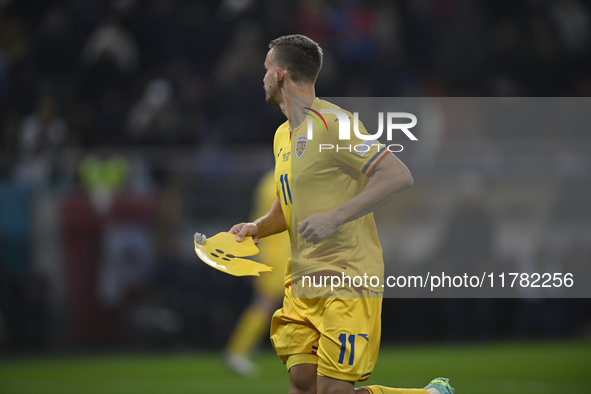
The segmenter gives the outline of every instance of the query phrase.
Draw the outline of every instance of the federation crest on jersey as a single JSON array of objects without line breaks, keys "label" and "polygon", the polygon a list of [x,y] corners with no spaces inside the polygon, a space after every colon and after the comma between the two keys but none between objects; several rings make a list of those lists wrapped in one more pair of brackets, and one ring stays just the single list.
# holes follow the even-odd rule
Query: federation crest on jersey
[{"label": "federation crest on jersey", "polygon": [[295,152],[297,158],[299,159],[305,152],[307,145],[308,139],[307,135],[302,135],[298,137],[296,141]]}]

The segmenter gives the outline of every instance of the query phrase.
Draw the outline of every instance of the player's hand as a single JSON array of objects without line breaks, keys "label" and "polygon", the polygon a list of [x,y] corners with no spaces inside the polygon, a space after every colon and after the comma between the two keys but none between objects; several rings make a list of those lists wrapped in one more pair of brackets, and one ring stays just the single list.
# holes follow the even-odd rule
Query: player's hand
[{"label": "player's hand", "polygon": [[236,234],[236,242],[240,242],[247,236],[252,236],[255,245],[258,244],[258,240],[260,240],[256,236],[258,232],[258,226],[254,223],[241,223],[233,226],[229,231],[230,234]]},{"label": "player's hand", "polygon": [[316,244],[327,238],[335,232],[339,226],[339,224],[330,213],[319,213],[317,214],[313,214],[298,224],[297,231],[307,241]]}]

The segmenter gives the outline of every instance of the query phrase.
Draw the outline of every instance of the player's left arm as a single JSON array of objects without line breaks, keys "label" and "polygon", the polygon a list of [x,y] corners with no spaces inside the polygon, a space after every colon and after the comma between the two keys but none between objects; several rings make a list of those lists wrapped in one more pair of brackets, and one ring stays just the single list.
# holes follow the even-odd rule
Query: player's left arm
[{"label": "player's left arm", "polygon": [[298,224],[298,231],[305,240],[316,244],[331,235],[343,224],[363,216],[387,204],[395,197],[414,183],[411,173],[401,161],[392,154],[387,154],[375,167],[368,182],[362,192],[348,201],[329,212],[313,214]]}]

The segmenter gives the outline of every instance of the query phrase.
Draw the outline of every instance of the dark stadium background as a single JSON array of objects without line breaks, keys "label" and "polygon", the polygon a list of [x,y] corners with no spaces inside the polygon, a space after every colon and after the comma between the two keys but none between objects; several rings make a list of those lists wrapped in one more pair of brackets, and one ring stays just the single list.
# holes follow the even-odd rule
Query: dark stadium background
[{"label": "dark stadium background", "polygon": [[[262,87],[263,63],[269,41],[283,34],[301,33],[318,41],[325,51],[325,63],[316,87],[319,97],[426,96],[448,97],[545,96],[591,96],[591,3],[582,0],[530,1],[499,0],[313,1],[253,0],[236,1],[126,0],[100,1],[1,0],[0,9],[0,355],[49,354],[83,350],[220,350],[250,295],[250,279],[227,276],[198,262],[192,248],[194,230],[212,235],[248,218],[252,191],[259,176],[272,166],[271,143],[275,129],[285,119],[277,108],[266,105]],[[588,300],[512,299],[450,301],[389,299],[384,302],[384,344],[455,343],[534,339],[579,339],[591,336],[591,307]],[[501,132],[493,135],[443,135],[442,146],[429,157],[415,181],[424,195],[443,187],[452,192],[461,185],[457,175],[441,171],[438,162],[451,152],[467,162],[483,153],[474,146],[493,142],[497,153],[508,159],[523,156],[542,159],[555,154],[558,135],[505,135]],[[591,173],[552,175],[534,171],[517,180],[502,172],[492,177],[480,174],[488,188],[510,192],[515,183],[539,181],[524,199],[550,193],[557,196],[536,215],[550,216],[549,227],[571,221],[591,226]],[[526,258],[591,261],[588,239],[572,239],[554,248],[543,240]],[[588,129],[560,131],[560,154],[578,153],[588,160],[591,137]],[[515,217],[535,221],[537,216],[522,215],[523,200],[492,221]],[[500,253],[489,238],[490,255],[508,265],[516,255]],[[421,221],[420,212],[436,212],[428,201],[413,207],[408,197],[405,201]],[[442,235],[433,260],[450,251]],[[443,212],[452,212],[460,198],[458,193]]]}]

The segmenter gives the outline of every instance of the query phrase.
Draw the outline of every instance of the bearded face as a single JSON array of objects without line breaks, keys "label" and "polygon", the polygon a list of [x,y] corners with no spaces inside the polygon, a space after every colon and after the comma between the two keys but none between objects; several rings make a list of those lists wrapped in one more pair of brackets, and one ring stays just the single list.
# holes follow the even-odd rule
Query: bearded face
[{"label": "bearded face", "polygon": [[272,58],[272,54],[273,48],[268,53],[265,61],[265,65],[266,73],[263,79],[264,87],[266,98],[267,103],[278,106],[280,101],[278,100],[280,91],[279,86],[277,79],[276,67],[273,63]]}]

